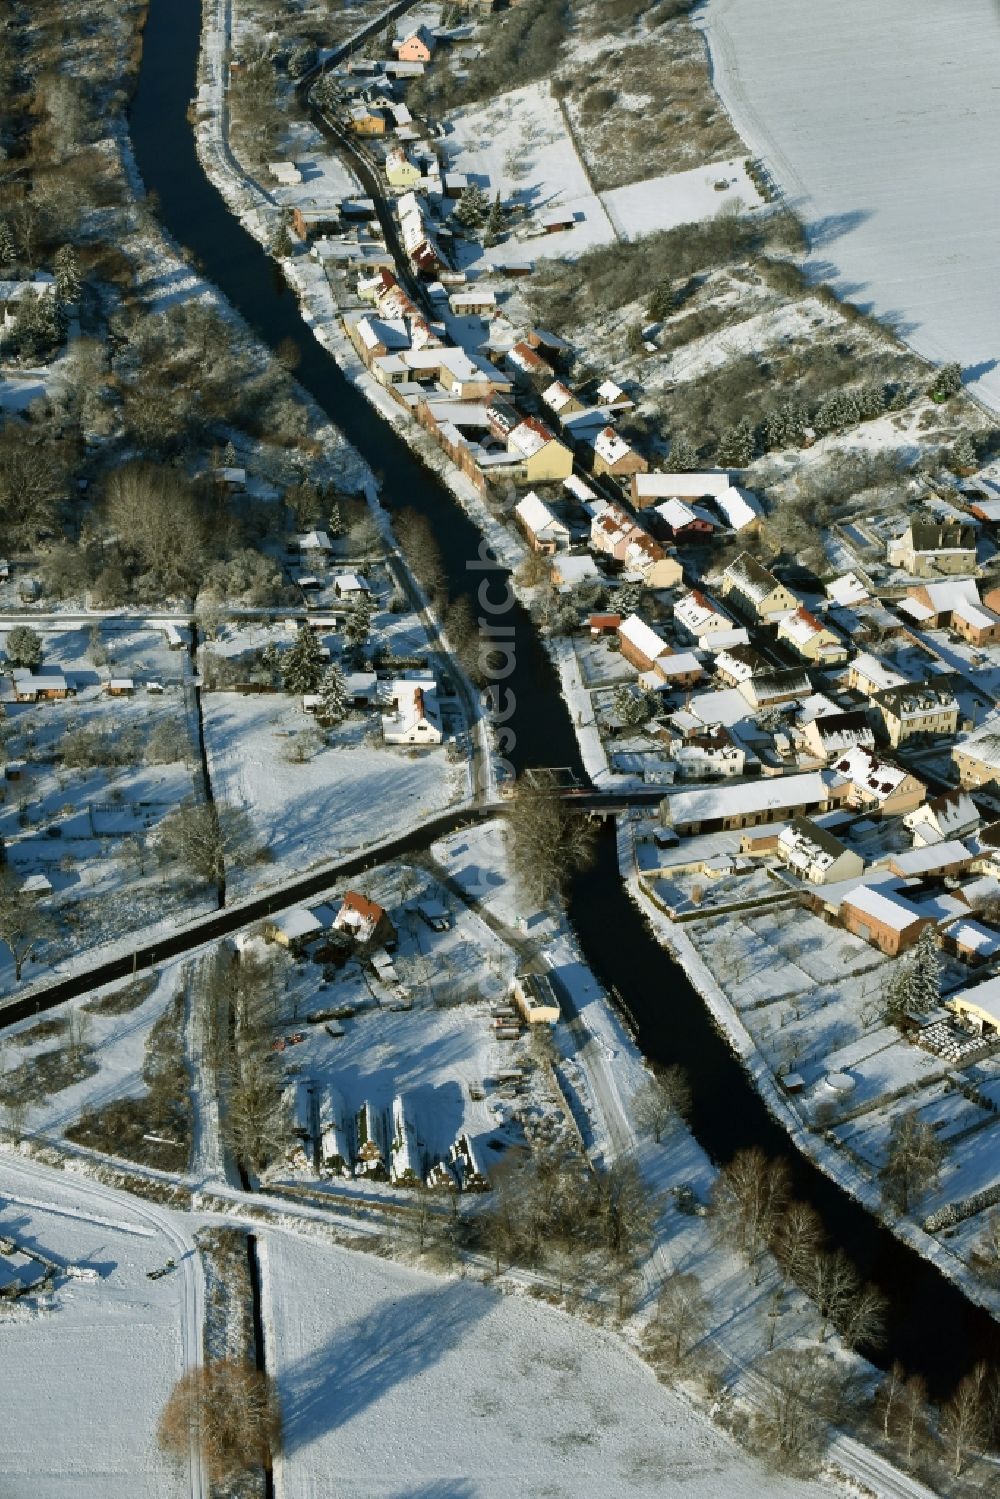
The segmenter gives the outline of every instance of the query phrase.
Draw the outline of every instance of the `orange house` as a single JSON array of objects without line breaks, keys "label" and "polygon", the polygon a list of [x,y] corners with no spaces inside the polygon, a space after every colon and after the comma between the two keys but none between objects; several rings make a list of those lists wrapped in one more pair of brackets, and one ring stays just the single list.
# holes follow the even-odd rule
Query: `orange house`
[{"label": "orange house", "polygon": [[436,39],[423,25],[402,40],[395,49],[399,60],[409,62],[429,64],[436,46]]}]

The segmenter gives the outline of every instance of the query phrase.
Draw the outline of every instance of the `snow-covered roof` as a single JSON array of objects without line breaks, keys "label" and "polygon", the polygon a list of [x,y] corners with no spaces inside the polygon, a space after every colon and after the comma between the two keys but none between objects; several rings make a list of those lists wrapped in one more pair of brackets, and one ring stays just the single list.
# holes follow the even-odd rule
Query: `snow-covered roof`
[{"label": "snow-covered roof", "polygon": [[891,856],[890,865],[893,872],[905,878],[926,875],[936,870],[971,860],[973,855],[962,841],[954,839],[922,847],[917,847]]},{"label": "snow-covered roof", "polygon": [[668,678],[680,676],[695,672],[700,672],[704,669],[700,660],[692,652],[673,652],[667,655],[657,658],[657,669],[660,674]]},{"label": "snow-covered roof", "polygon": [[965,600],[960,600],[953,609],[953,616],[962,620],[977,629],[991,629],[1000,626],[1000,616],[983,604]]},{"label": "snow-covered roof", "polygon": [[973,1006],[989,1016],[1000,1026],[1000,977],[994,977],[981,983],[951,994],[945,1001],[947,1007],[956,1007],[964,1005]]},{"label": "snow-covered roof", "polygon": [[306,908],[296,908],[271,918],[269,924],[289,941],[300,940],[323,930],[322,923]]},{"label": "snow-covered roof", "polygon": [[825,632],[826,628],[805,606],[801,606],[783,619],[779,628],[779,633],[795,644],[805,646],[816,636]]},{"label": "snow-covered roof", "polygon": [[991,958],[1000,953],[1000,935],[976,921],[968,919],[959,919],[944,929],[944,934],[952,940],[960,949],[973,952],[980,958]]},{"label": "snow-covered roof", "polygon": [[912,831],[919,829],[921,840],[926,843],[946,838],[950,835],[969,831],[979,824],[980,816],[970,796],[963,790],[950,790],[930,799],[914,810],[906,814],[903,819],[904,825]]},{"label": "snow-covered roof", "polygon": [[588,555],[579,556],[560,556],[552,559],[553,573],[558,581],[567,588],[579,586],[580,584],[599,581],[601,574],[593,558]]},{"label": "snow-covered roof", "polygon": [[904,931],[923,917],[921,911],[891,888],[861,884],[845,896],[842,904],[898,932]]},{"label": "snow-covered roof", "polygon": [[563,487],[582,503],[595,500],[595,491],[576,475],[569,475],[563,482]]},{"label": "snow-covered roof", "polygon": [[630,397],[611,379],[605,379],[597,388],[597,394],[601,402],[606,405],[625,404],[632,404]]},{"label": "snow-covered roof", "polygon": [[317,550],[327,552],[332,550],[332,544],[328,534],[324,531],[314,529],[297,537],[297,546],[300,551],[311,550]]},{"label": "snow-covered roof", "polygon": [[36,674],[26,668],[15,668],[12,673],[17,692],[29,692],[64,691],[68,690],[66,678],[60,674],[54,674],[48,675]]},{"label": "snow-covered roof", "polygon": [[747,492],[730,484],[726,489],[712,496],[717,507],[727,523],[733,530],[739,531],[752,524],[760,518],[760,508],[755,498]]},{"label": "snow-covered roof", "polygon": [[607,464],[614,465],[628,457],[632,450],[627,441],[610,426],[605,426],[597,435],[594,440],[595,453]]},{"label": "snow-covered roof", "polygon": [[848,572],[833,580],[826,585],[827,594],[838,606],[845,607],[864,601],[870,597],[868,590],[854,572]]},{"label": "snow-covered roof", "polygon": [[551,410],[557,413],[562,410],[575,399],[573,393],[567,385],[561,381],[555,380],[542,392],[542,399]]},{"label": "snow-covered roof", "polygon": [[681,472],[677,473],[655,473],[639,474],[633,477],[633,493],[637,501],[649,503],[654,499],[677,498],[717,498],[731,487],[729,474],[725,472],[709,472],[695,473]]},{"label": "snow-covered roof", "polygon": [[865,680],[874,690],[882,690],[906,683],[906,678],[872,654],[863,652],[857,655],[852,664],[852,672]]},{"label": "snow-covered roof", "polygon": [[704,522],[714,528],[714,521],[704,510],[696,509],[679,498],[671,498],[655,507],[656,514],[674,531],[680,530],[699,521]]},{"label": "snow-covered roof", "polygon": [[340,592],[359,592],[370,593],[370,587],[366,580],[353,571],[336,575],[334,582],[335,588]]},{"label": "snow-covered roof", "polygon": [[734,622],[700,590],[693,589],[675,602],[674,611],[675,619],[679,621],[692,633],[698,635],[714,633],[718,630],[730,630],[734,628]]},{"label": "snow-covered roof", "polygon": [[733,588],[755,603],[759,603],[780,586],[776,577],[755,558],[745,551],[728,566],[724,573]]},{"label": "snow-covered roof", "polygon": [[535,537],[556,536],[560,538],[569,538],[569,529],[553,513],[549,506],[532,490],[515,506],[515,514],[523,526]]},{"label": "snow-covered roof", "polygon": [[813,772],[777,778],[767,778],[730,786],[704,787],[666,795],[665,803],[671,821],[676,824],[715,820],[770,811],[778,812],[802,806],[818,805],[827,799],[828,789],[822,773]]},{"label": "snow-covered roof", "polygon": [[903,768],[860,745],[856,745],[837,760],[830,768],[845,779],[850,781],[863,792],[881,802],[894,793],[909,774]]},{"label": "snow-covered roof", "polygon": [[508,439],[509,447],[525,458],[533,457],[545,448],[547,444],[556,440],[553,433],[535,418],[529,417],[522,421],[510,431]]},{"label": "snow-covered roof", "polygon": [[634,612],[621,622],[618,628],[619,635],[624,638],[644,656],[652,660],[669,653],[670,648],[665,640]]}]

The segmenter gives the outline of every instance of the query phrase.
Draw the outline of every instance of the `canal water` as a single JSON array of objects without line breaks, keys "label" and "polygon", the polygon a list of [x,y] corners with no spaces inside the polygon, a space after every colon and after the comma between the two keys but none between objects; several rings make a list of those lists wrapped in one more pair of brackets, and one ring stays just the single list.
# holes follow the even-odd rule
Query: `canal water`
[{"label": "canal water", "polygon": [[[791,1160],[797,1193],[820,1211],[831,1244],[842,1246],[889,1298],[888,1339],[875,1356],[883,1365],[898,1357],[909,1370],[923,1372],[933,1392],[943,1394],[978,1356],[1000,1357],[998,1325],[795,1151],[754,1090],[680,967],[655,942],[619,880],[613,834],[600,835],[595,866],[573,883],[569,911],[587,959],[607,988],[616,987],[637,1022],[639,1045],[654,1061],[683,1063],[693,1083],[693,1132],[714,1160],[724,1163],[738,1148],[755,1145]],[[296,376],[378,475],[387,508],[412,507],[428,517],[442,551],[452,598],[470,594],[474,609],[479,576],[466,565],[479,556],[480,535],[446,488],[353,387],[302,322],[295,297],[270,259],[229,211],[200,168],[186,111],[194,94],[200,23],[200,0],[150,0],[140,78],[129,116],[137,164],[164,225],[178,242],[192,251],[205,275],[216,284],[265,343],[274,348],[291,337],[302,351]],[[512,612],[516,666],[511,682],[516,696],[514,765],[519,769],[539,764],[581,766],[572,726],[553,669],[525,612]]]}]

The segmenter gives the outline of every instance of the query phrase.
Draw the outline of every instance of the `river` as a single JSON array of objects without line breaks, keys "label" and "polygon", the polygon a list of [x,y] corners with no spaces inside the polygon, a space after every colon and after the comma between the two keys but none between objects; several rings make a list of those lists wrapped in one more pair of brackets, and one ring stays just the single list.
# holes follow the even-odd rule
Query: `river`
[{"label": "river", "polygon": [[[638,1023],[640,1045],[653,1060],[682,1063],[690,1074],[694,1096],[693,1131],[714,1160],[724,1162],[740,1147],[758,1144],[771,1154],[793,1157],[796,1192],[817,1206],[831,1242],[842,1246],[889,1297],[888,1335],[879,1362],[899,1358],[909,1370],[922,1372],[934,1392],[945,1392],[976,1355],[989,1354],[1000,1361],[1000,1328],[929,1264],[903,1245],[791,1147],[709,1019],[706,1009],[682,971],[653,940],[619,880],[613,835],[606,831],[599,840],[596,866],[573,884],[569,911],[587,959],[606,986],[617,986]],[[129,115],[135,156],[146,186],[157,195],[159,218],[177,241],[193,251],[205,275],[220,288],[262,339],[273,348],[290,336],[303,352],[296,376],[383,481],[383,501],[390,509],[409,504],[429,517],[442,549],[453,598],[475,592],[479,576],[468,571],[467,560],[478,556],[479,534],[448,491],[354,388],[300,320],[296,299],[266,254],[228,211],[200,168],[186,111],[194,91],[200,20],[200,0],[151,0],[139,82]],[[570,716],[559,693],[557,678],[525,612],[515,611],[515,766],[580,764]]]}]

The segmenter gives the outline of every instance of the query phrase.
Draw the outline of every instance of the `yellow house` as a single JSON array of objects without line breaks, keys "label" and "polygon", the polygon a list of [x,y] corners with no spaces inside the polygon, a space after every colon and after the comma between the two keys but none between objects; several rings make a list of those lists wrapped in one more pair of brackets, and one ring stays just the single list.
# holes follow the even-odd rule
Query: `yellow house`
[{"label": "yellow house", "polygon": [[386,122],[385,117],[382,113],[363,104],[359,103],[350,110],[349,127],[353,133],[363,136],[379,136],[386,134]]},{"label": "yellow house", "polygon": [[388,152],[385,163],[385,173],[388,184],[393,187],[407,189],[411,189],[420,181],[422,173],[419,167],[409,159],[401,147]]},{"label": "yellow house", "polygon": [[722,574],[722,594],[742,615],[765,623],[777,616],[797,609],[801,601],[766,568],[745,551]]},{"label": "yellow house", "polygon": [[950,996],[944,1003],[946,1007],[984,1036],[995,1036],[1000,1030],[1000,978],[994,977]]},{"label": "yellow house", "polygon": [[777,632],[777,638],[787,643],[800,657],[817,665],[835,665],[846,661],[848,653],[843,642],[803,606],[781,620]]},{"label": "yellow house", "polygon": [[951,736],[958,731],[959,703],[950,691],[925,684],[915,683],[890,688],[875,695],[872,701],[880,712],[890,744],[895,747],[911,738]]},{"label": "yellow house", "polygon": [[570,477],[573,471],[573,456],[571,450],[564,444],[537,418],[529,416],[512,429],[508,437],[508,451],[519,460],[524,480],[532,484],[563,480]]}]

